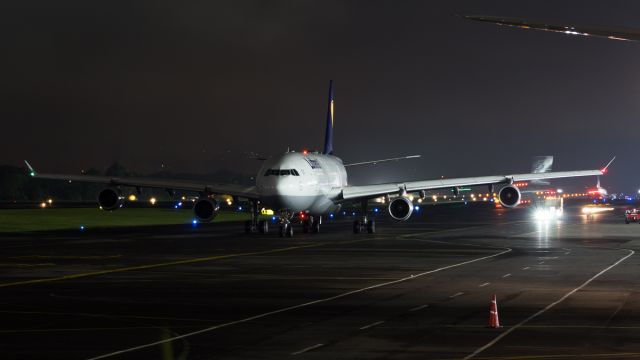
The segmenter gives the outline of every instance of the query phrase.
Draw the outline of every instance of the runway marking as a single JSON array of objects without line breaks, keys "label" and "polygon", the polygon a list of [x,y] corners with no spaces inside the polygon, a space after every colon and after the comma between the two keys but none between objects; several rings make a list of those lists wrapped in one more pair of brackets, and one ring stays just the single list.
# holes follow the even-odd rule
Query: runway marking
[{"label": "runway marking", "polygon": [[[234,325],[244,323],[274,315],[334,300],[341,298],[375,289],[416,279],[423,276],[492,258],[511,252],[512,248],[503,248],[504,250],[494,254],[450,265],[408,276],[399,279],[345,292],[337,295],[283,308],[269,312],[260,314],[234,321],[220,324],[199,330],[165,339],[128,348],[93,357],[87,360],[95,360],[107,358],[163,344],[167,342],[178,340]],[[429,234],[435,233],[431,231]]]},{"label": "runway marking", "polygon": [[512,273],[508,273],[504,275],[503,274],[502,278],[506,278],[512,275],[510,274]]},{"label": "runway marking", "polygon": [[0,263],[0,267],[9,267],[28,268],[35,267],[50,266],[54,266],[57,264],[51,263],[39,263],[35,264],[19,263]]},{"label": "runway marking", "polygon": [[162,263],[139,265],[121,268],[94,271],[90,272],[65,275],[56,277],[36,279],[6,283],[0,284],[0,288],[6,287],[44,283],[58,281],[75,279],[110,274],[133,271],[144,270],[180,265],[191,264],[247,256],[263,255],[317,247],[328,245],[339,245],[373,240],[378,238],[367,238],[340,242],[328,242],[303,245],[260,251],[241,253],[221,255],[173,261]]},{"label": "runway marking", "polygon": [[359,328],[361,330],[365,330],[376,326],[381,324],[385,322],[386,321],[378,321],[373,323],[372,323]]},{"label": "runway marking", "polygon": [[503,332],[494,339],[462,359],[465,360],[473,358],[477,355],[486,350],[511,333],[545,312],[562,302],[570,296],[579,291],[588,285],[594,280],[624,261],[636,253],[633,250],[623,249],[629,251],[629,254],[623,257],[613,264],[599,272],[576,288],[567,293],[559,299],[549,305],[523,320],[519,323],[508,329]]},{"label": "runway marking", "polygon": [[527,270],[531,268],[528,266],[526,267],[525,267],[521,270]]},{"label": "runway marking", "polygon": [[484,287],[488,285],[490,285],[490,283],[488,282],[482,284],[480,284],[479,287]]},{"label": "runway marking", "polygon": [[476,358],[479,360],[524,360],[547,359],[562,359],[585,358],[609,358],[632,357],[634,358],[640,355],[640,353],[605,353],[601,354],[568,354],[546,355],[533,355],[529,356],[525,355],[520,356],[500,357],[486,357]]},{"label": "runway marking", "polygon": [[540,265],[544,264],[546,262],[544,261],[540,261],[539,264]]},{"label": "runway marking", "polygon": [[450,296],[449,297],[449,298],[453,298],[458,297],[465,294],[463,293],[465,292],[459,292],[454,294]]},{"label": "runway marking", "polygon": [[114,319],[137,319],[154,320],[177,321],[202,322],[211,322],[211,319],[184,318],[168,317],[144,316],[128,315],[108,314],[80,313],[58,312],[25,311],[14,311],[7,310],[3,311],[0,311],[0,314],[38,315],[59,316],[63,316],[67,317],[71,316],[82,317],[96,317]]},{"label": "runway marking", "polygon": [[418,311],[425,308],[429,307],[429,304],[423,304],[425,305],[418,306],[411,309],[408,311]]},{"label": "runway marking", "polygon": [[120,258],[123,256],[120,254],[118,255],[94,256],[60,256],[50,255],[52,256],[46,255],[28,255],[9,257],[16,259],[29,259],[33,258],[38,259],[59,259],[70,260],[85,259],[90,260],[103,259],[107,259]]},{"label": "runway marking", "polygon": [[297,355],[313,350],[318,348],[324,346],[324,344],[317,344],[300,350],[295,352],[291,353],[291,355]]}]

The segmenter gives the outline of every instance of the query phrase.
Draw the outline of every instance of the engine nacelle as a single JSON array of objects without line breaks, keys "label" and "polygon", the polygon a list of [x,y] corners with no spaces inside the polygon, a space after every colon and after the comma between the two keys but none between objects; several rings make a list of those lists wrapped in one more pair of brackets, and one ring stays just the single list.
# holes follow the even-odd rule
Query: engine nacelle
[{"label": "engine nacelle", "polygon": [[99,192],[97,200],[100,207],[105,210],[115,210],[120,208],[124,203],[124,198],[120,190],[112,188],[105,188]]},{"label": "engine nacelle", "polygon": [[402,196],[392,200],[389,204],[388,209],[390,214],[393,219],[401,221],[406,221],[411,215],[414,209],[413,202],[406,197]]},{"label": "engine nacelle", "polygon": [[216,200],[208,198],[200,199],[194,204],[193,212],[198,221],[203,222],[209,222],[213,220],[217,215],[219,211],[219,204]]},{"label": "engine nacelle", "polygon": [[521,194],[518,188],[512,185],[507,185],[500,190],[498,194],[498,198],[502,206],[508,208],[512,208],[517,206],[520,202],[521,198]]}]

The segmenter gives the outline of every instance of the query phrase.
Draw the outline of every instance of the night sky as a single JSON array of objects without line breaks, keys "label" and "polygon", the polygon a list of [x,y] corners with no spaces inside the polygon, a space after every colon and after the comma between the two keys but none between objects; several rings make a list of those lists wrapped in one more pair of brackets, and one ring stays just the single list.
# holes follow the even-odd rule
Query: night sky
[{"label": "night sky", "polygon": [[[624,42],[521,30],[468,21],[455,14],[492,15],[574,23],[640,27],[640,2],[627,1],[228,1],[5,1],[0,7],[2,137],[0,163],[18,165],[26,158],[41,172],[75,172],[88,167],[104,168],[116,159],[136,172],[149,173],[165,169],[177,172],[208,173],[220,168],[253,174],[260,164],[244,155],[251,151],[272,156],[291,149],[322,149],[328,80],[336,81],[335,151],[346,163],[420,153],[421,159],[358,169],[349,174],[355,184],[424,178],[485,175],[529,171],[532,155],[555,155],[554,171],[599,168],[614,155],[619,156],[602,185],[612,191],[636,191],[640,184],[637,145],[640,100],[640,42]],[[596,179],[577,179],[575,189],[594,183]]]}]

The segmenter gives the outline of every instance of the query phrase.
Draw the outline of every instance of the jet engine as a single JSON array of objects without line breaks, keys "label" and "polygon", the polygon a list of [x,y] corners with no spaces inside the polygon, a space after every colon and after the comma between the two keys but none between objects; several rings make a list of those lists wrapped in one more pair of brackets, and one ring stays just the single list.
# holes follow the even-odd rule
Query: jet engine
[{"label": "jet engine", "polygon": [[401,221],[406,221],[411,215],[414,209],[412,201],[407,198],[408,197],[401,196],[390,201],[388,208],[390,214],[393,219]]},{"label": "jet engine", "polygon": [[517,206],[520,202],[521,198],[521,194],[518,188],[512,185],[508,185],[499,190],[498,196],[500,203],[503,207],[509,208],[513,208]]},{"label": "jet engine", "polygon": [[197,201],[194,205],[193,211],[198,221],[203,222],[209,222],[213,220],[217,215],[219,211],[219,205],[217,201],[213,199],[208,198],[204,198]]},{"label": "jet engine", "polygon": [[124,197],[119,189],[111,188],[105,188],[99,192],[97,201],[100,207],[105,210],[115,210],[123,206],[124,201]]}]

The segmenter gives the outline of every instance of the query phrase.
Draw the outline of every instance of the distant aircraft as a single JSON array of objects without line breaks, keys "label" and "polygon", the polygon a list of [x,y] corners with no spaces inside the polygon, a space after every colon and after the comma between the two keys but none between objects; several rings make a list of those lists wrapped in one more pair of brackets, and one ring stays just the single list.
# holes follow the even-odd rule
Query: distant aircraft
[{"label": "distant aircraft", "polygon": [[562,24],[555,22],[550,22],[532,21],[515,18],[507,18],[492,16],[465,15],[464,18],[471,20],[524,29],[529,29],[560,33],[569,35],[588,36],[605,38],[613,40],[634,41],[640,41],[640,29],[602,26],[584,25],[572,25]]},{"label": "distant aircraft", "polygon": [[333,81],[330,82],[324,148],[322,152],[297,152],[289,151],[277,157],[265,160],[257,175],[255,186],[245,187],[236,185],[216,184],[158,179],[143,179],[82,175],[38,174],[25,160],[31,176],[40,178],[99,183],[107,185],[98,195],[98,203],[104,210],[115,210],[121,207],[125,201],[120,186],[165,189],[171,193],[177,190],[198,192],[200,196],[193,208],[196,218],[203,223],[213,220],[219,211],[218,195],[227,195],[251,201],[251,219],[245,223],[245,232],[267,233],[269,225],[267,221],[257,221],[262,206],[276,210],[278,219],[280,236],[293,237],[292,220],[296,214],[304,214],[302,232],[319,232],[322,216],[339,210],[345,202],[361,202],[361,217],[352,224],[354,233],[366,232],[375,233],[375,221],[367,217],[368,200],[382,196],[388,200],[388,212],[393,219],[405,221],[413,214],[414,206],[408,195],[414,192],[424,199],[428,190],[452,189],[456,195],[461,187],[486,185],[492,193],[496,184],[502,186],[498,193],[499,202],[506,208],[516,207],[520,203],[521,193],[513,182],[585,176],[597,176],[605,173],[607,169],[574,171],[517,174],[386,183],[373,185],[357,186],[348,185],[346,167],[416,157],[412,156],[349,164],[345,165],[340,158],[334,155],[333,144],[334,118],[334,98]]}]

